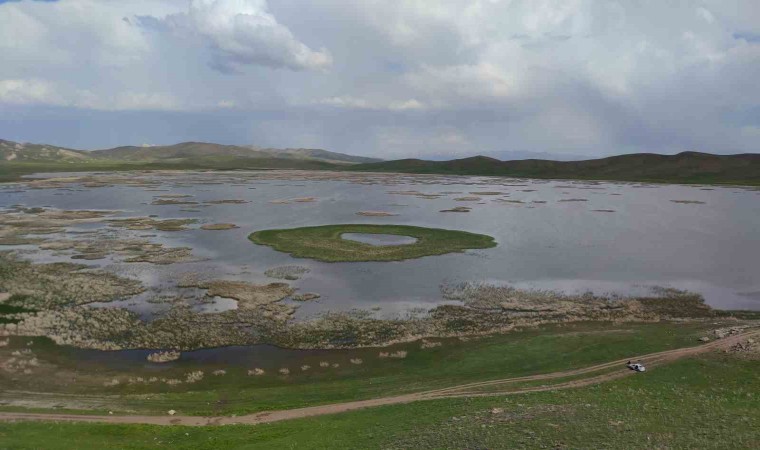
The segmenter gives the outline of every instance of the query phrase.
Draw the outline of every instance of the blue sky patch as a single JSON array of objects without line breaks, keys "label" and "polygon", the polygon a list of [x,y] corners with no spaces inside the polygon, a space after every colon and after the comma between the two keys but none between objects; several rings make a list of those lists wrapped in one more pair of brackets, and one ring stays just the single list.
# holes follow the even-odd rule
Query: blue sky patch
[{"label": "blue sky patch", "polygon": [[744,40],[750,43],[760,43],[760,33],[744,32],[737,32],[732,35],[734,39],[740,40]]}]

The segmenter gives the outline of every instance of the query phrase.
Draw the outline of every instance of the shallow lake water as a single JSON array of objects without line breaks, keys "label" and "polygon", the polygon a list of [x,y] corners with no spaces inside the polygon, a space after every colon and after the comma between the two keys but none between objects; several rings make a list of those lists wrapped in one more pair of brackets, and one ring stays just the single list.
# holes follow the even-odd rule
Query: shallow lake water
[{"label": "shallow lake water", "polygon": [[357,233],[343,233],[340,238],[367,244],[374,246],[384,246],[407,245],[413,244],[417,242],[416,238],[410,236],[406,236],[383,234]]},{"label": "shallow lake water", "polygon": [[[77,180],[55,188],[35,188],[22,184],[0,186],[0,208],[22,205],[29,207],[119,210],[120,217],[197,218],[201,223],[181,232],[118,230],[119,236],[149,236],[154,243],[191,247],[200,261],[167,265],[127,263],[118,260],[76,261],[140,279],[153,290],[135,298],[113,303],[149,315],[163,311],[169,306],[146,302],[150,294],[180,292],[175,283],[181,274],[190,272],[256,283],[283,281],[267,277],[263,272],[278,265],[308,266],[309,272],[290,284],[302,292],[320,293],[321,299],[300,304],[296,317],[301,319],[326,310],[373,309],[381,316],[402,315],[417,308],[431,308],[444,302],[439,285],[461,281],[481,281],[568,292],[637,293],[656,285],[700,292],[714,308],[760,310],[760,192],[756,189],[510,179],[502,178],[257,171],[235,172],[135,173],[131,180],[144,179],[146,185],[111,182],[92,188]],[[301,259],[250,242],[247,235],[258,230],[342,223],[398,224],[462,230],[490,235],[497,239],[498,247],[396,262],[330,263]],[[22,255],[36,261],[69,261],[69,256],[38,250]],[[160,195],[184,195],[197,205],[151,204]],[[216,311],[235,306],[235,302],[218,298],[197,308],[202,311]],[[216,231],[200,230],[199,224],[232,223],[240,228]],[[388,212],[395,215],[370,217],[356,214],[367,210]],[[469,212],[441,212],[459,206],[471,208]],[[89,224],[75,229],[107,228],[107,224]],[[249,203],[203,203],[232,199]],[[52,174],[48,177],[62,177],[75,174]],[[113,174],[99,174],[106,179]]]}]

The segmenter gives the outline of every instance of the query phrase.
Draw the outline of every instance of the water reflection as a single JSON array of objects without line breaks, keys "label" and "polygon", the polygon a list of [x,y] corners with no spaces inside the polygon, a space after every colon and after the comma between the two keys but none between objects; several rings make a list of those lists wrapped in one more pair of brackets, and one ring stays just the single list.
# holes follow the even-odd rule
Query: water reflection
[{"label": "water reflection", "polygon": [[[191,247],[198,260],[162,266],[144,263],[128,263],[110,258],[99,261],[78,261],[141,279],[150,289],[148,293],[121,303],[147,316],[168,306],[146,302],[152,294],[176,290],[176,281],[185,273],[202,273],[206,276],[258,283],[281,281],[264,276],[266,268],[292,264],[307,266],[311,272],[291,284],[302,292],[317,292],[323,297],[300,307],[296,317],[306,317],[326,310],[379,309],[378,315],[397,314],[416,305],[427,307],[444,303],[438,287],[443,282],[487,280],[529,287],[623,293],[635,292],[639,285],[660,285],[702,292],[709,304],[721,308],[760,309],[757,296],[745,294],[760,291],[760,270],[755,257],[760,252],[758,192],[749,189],[717,188],[708,191],[688,186],[655,186],[620,183],[591,183],[475,177],[336,175],[278,172],[188,172],[179,173],[123,175],[132,184],[108,182],[97,185],[77,181],[58,188],[30,189],[22,184],[0,187],[0,208],[17,204],[68,209],[116,209],[121,217],[197,218],[200,222],[187,231],[176,232],[119,230],[119,237],[143,237],[173,247]],[[256,230],[342,223],[397,224],[462,230],[491,235],[499,242],[495,248],[394,262],[326,263],[297,258],[248,242],[247,235]],[[47,251],[34,252],[26,245],[24,257],[41,261],[71,261],[70,254]],[[214,311],[234,307],[234,302],[218,300],[193,306],[199,310]],[[181,199],[198,204],[151,204],[158,195],[187,195]],[[231,223],[240,228],[220,231],[203,231],[200,224]],[[390,217],[357,217],[357,211],[381,210],[398,215]],[[374,242],[362,241],[375,245],[400,245],[399,241],[387,242],[385,236],[371,235]],[[71,229],[88,230],[107,229],[106,224],[86,224]],[[471,212],[440,212],[464,204]],[[243,200],[249,203],[217,203],[221,200]],[[685,200],[702,203],[676,203],[671,200]]]}]

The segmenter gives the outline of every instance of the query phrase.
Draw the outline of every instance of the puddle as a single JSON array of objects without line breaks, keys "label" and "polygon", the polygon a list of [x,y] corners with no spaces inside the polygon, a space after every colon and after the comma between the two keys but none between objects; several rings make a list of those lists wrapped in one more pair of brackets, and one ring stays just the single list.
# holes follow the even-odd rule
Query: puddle
[{"label": "puddle", "polygon": [[357,233],[343,233],[341,236],[342,239],[354,241],[376,246],[384,246],[407,245],[413,244],[417,242],[417,238],[408,236],[385,234]]}]

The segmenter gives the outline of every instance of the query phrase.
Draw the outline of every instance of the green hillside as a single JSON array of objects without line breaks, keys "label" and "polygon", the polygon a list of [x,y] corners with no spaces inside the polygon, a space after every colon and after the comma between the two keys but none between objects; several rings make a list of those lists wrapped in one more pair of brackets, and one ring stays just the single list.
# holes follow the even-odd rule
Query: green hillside
[{"label": "green hillside", "polygon": [[89,156],[98,159],[104,159],[130,161],[159,161],[191,158],[224,157],[276,159],[307,160],[346,164],[377,162],[380,159],[361,157],[318,149],[289,149],[261,148],[250,146],[225,145],[201,142],[186,142],[167,146],[127,146],[89,152]]},{"label": "green hillside", "polygon": [[717,155],[694,152],[683,152],[676,155],[663,155],[643,153],[623,155],[583,161],[558,161],[529,159],[525,160],[505,161],[480,156],[448,161],[428,161],[416,159],[407,159],[351,166],[351,170],[364,171],[442,174],[505,176],[530,178],[641,181],[685,183],[719,183],[753,185],[760,185],[760,154]]},{"label": "green hillside", "polygon": [[0,140],[0,164],[7,162],[44,162],[48,163],[110,161],[133,162],[146,162],[187,161],[200,158],[243,158],[272,160],[278,159],[327,162],[337,164],[369,163],[383,161],[379,159],[351,155],[319,149],[295,148],[278,149],[249,146],[226,145],[201,142],[187,142],[164,146],[124,146],[108,149],[89,151],[76,150],[44,144],[22,143]]},{"label": "green hillside", "polygon": [[0,181],[14,180],[21,175],[35,172],[152,169],[280,169],[339,170],[428,174],[501,176],[528,178],[636,181],[645,182],[760,185],[760,154],[719,155],[694,152],[684,152],[674,155],[663,155],[647,153],[629,154],[582,161],[561,161],[530,159],[505,161],[483,156],[445,161],[432,161],[417,159],[406,159],[386,161],[317,149],[278,149],[196,142],[188,142],[165,146],[127,146],[95,151],[82,151],[41,144],[25,144],[0,140]]}]

